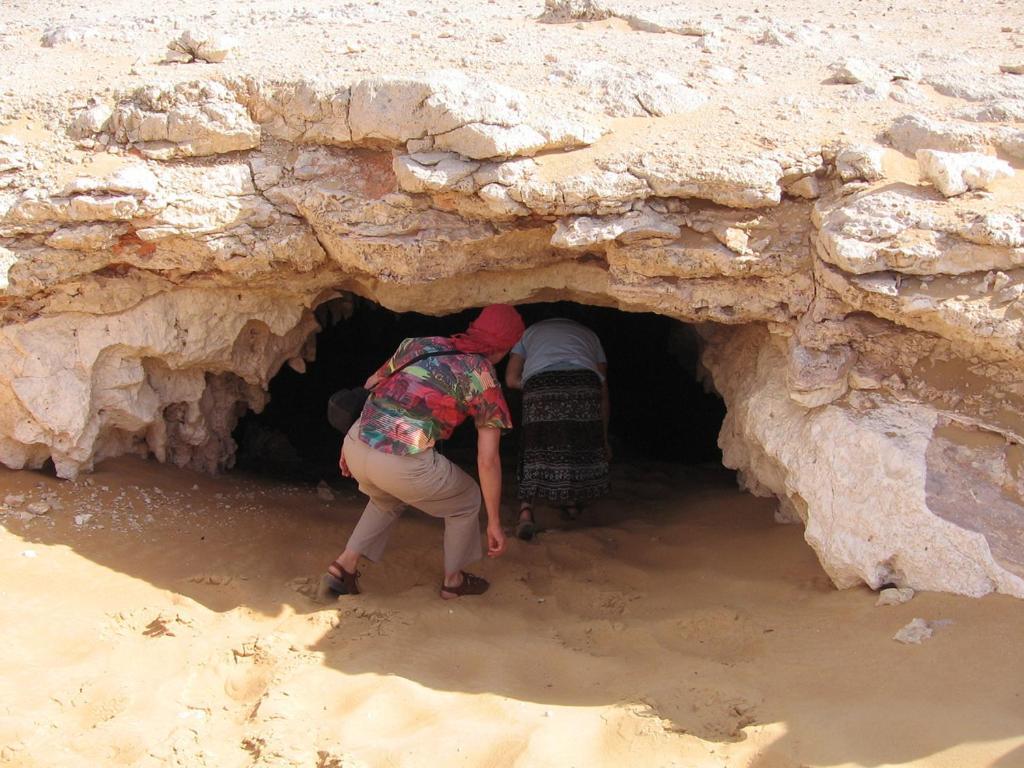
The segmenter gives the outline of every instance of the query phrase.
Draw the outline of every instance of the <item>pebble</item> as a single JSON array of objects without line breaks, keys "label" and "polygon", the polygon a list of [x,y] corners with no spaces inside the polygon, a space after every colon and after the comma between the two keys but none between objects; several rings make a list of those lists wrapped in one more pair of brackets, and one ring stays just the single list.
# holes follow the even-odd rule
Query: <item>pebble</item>
[{"label": "pebble", "polygon": [[903,627],[893,636],[893,640],[905,644],[919,644],[932,636],[933,630],[927,621],[921,618],[915,618]]},{"label": "pebble", "polygon": [[189,63],[193,61],[203,61],[209,63],[219,63],[224,61],[237,44],[232,37],[207,30],[188,30],[168,44],[167,60],[182,63]]},{"label": "pebble", "polygon": [[63,26],[57,26],[46,30],[40,40],[40,44],[44,47],[51,48],[62,45],[72,43],[80,43],[86,39],[96,36],[96,31],[88,27],[79,28]]},{"label": "pebble", "polygon": [[320,481],[316,490],[317,496],[324,501],[333,501],[335,497],[333,492],[329,486],[325,481]]},{"label": "pebble", "polygon": [[51,505],[46,502],[41,501],[37,502],[33,502],[27,505],[26,510],[33,515],[40,516],[48,514],[51,510]]},{"label": "pebble", "polygon": [[906,603],[914,597],[915,593],[913,589],[909,587],[890,587],[880,591],[876,602],[876,606],[891,606]]}]

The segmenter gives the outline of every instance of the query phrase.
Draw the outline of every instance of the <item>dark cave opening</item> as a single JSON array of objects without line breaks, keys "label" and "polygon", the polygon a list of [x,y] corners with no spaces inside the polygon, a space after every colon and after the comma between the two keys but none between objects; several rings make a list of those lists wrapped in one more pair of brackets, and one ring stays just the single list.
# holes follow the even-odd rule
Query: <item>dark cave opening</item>
[{"label": "dark cave opening", "polygon": [[[685,323],[651,313],[630,313],[608,308],[561,302],[528,304],[517,307],[527,324],[552,316],[572,317],[597,333],[607,354],[611,412],[609,429],[615,462],[668,462],[686,465],[721,464],[717,438],[726,409],[718,395],[707,392],[697,377],[699,341],[696,331]],[[271,381],[269,405],[260,413],[248,412],[232,434],[238,444],[237,469],[298,481],[334,480],[338,477],[337,458],[341,437],[326,421],[326,401],[339,388],[357,386],[390,356],[403,339],[417,336],[448,335],[463,331],[479,310],[473,309],[440,317],[411,313],[394,313],[367,299],[347,296],[323,304],[316,310],[322,329],[316,336],[316,360],[307,364],[304,374],[285,366]],[[441,449],[455,461],[472,465],[476,438],[471,423],[466,422]],[[502,457],[513,467],[518,447],[515,429],[502,439]],[[505,394],[517,424],[521,393],[506,388]],[[497,368],[503,380],[505,360]]]}]

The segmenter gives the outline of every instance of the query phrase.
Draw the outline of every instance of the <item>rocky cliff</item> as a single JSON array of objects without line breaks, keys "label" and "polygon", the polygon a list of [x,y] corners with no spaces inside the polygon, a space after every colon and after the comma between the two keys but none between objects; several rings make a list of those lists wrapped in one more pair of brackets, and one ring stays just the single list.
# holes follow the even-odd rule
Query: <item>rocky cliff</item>
[{"label": "rocky cliff", "polygon": [[[132,452],[209,471],[230,467],[235,453],[231,433],[241,413],[264,406],[269,379],[286,363],[300,370],[312,354],[316,306],[349,291],[393,308],[440,314],[486,303],[561,299],[663,314],[700,327],[707,378],[729,408],[719,444],[747,490],[780,499],[780,518],[798,522],[837,586],[894,583],[978,595],[994,590],[1024,597],[1024,347],[1024,196],[1015,170],[1024,160],[1024,78],[1005,70],[966,81],[945,70],[857,60],[837,62],[830,71],[831,117],[818,120],[797,101],[787,102],[809,125],[731,120],[735,110],[684,82],[581,65],[561,66],[550,76],[573,85],[592,109],[551,110],[549,102],[493,80],[453,70],[336,82],[318,78],[285,80],[229,73],[209,79],[176,78],[65,106],[56,121],[70,161],[40,169],[33,146],[0,135],[0,463],[33,468],[52,458],[61,476],[72,477],[104,457]],[[653,17],[611,14],[646,34],[680,34],[714,50],[723,28],[681,25],[652,31]],[[587,3],[549,3],[547,21],[608,22]],[[801,31],[776,25],[761,33],[790,46]],[[841,130],[833,120],[840,105],[860,131]]]}]

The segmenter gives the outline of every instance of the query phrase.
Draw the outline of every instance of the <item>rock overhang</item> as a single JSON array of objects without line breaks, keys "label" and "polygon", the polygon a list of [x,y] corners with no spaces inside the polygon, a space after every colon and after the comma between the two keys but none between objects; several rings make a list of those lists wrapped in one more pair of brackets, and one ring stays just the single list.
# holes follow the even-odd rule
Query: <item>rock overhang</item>
[{"label": "rock overhang", "polygon": [[[72,475],[104,456],[131,451],[210,470],[230,466],[234,448],[229,434],[240,407],[262,408],[269,378],[288,361],[300,369],[317,327],[311,309],[342,290],[354,291],[392,308],[441,314],[494,301],[518,302],[558,298],[659,313],[702,325],[707,369],[730,411],[720,442],[749,489],[775,495],[799,516],[836,584],[896,582],[980,594],[991,589],[1023,595],[1018,555],[1012,549],[1013,512],[1024,495],[1011,458],[1024,430],[1011,404],[1019,401],[1021,208],[1004,183],[954,198],[904,172],[919,151],[1014,153],[1017,140],[1006,93],[984,116],[1005,119],[980,126],[963,115],[944,121],[912,114],[895,117],[875,142],[729,135],[713,143],[677,117],[647,118],[647,143],[623,145],[627,125],[603,115],[553,119],[522,93],[456,71],[423,77],[372,77],[345,86],[312,81],[272,82],[246,77],[151,86],[69,116],[70,134],[86,152],[114,146],[119,168],[57,185],[27,188],[23,148],[7,151],[7,192],[0,192],[0,263],[6,264],[0,354],[9,377],[0,384],[0,461],[31,467],[52,456],[61,474]],[[933,489],[954,481],[971,452],[947,447],[964,433],[989,435],[985,467],[970,476],[1010,495],[1001,514],[968,524],[969,511],[936,504]],[[852,500],[856,483],[893,485],[892,513],[921,526],[935,563],[868,503],[849,513],[817,491],[845,474],[853,460],[869,464],[839,486]],[[861,451],[828,449],[838,434],[858,435]],[[686,108],[711,119],[714,105],[693,103]]]}]

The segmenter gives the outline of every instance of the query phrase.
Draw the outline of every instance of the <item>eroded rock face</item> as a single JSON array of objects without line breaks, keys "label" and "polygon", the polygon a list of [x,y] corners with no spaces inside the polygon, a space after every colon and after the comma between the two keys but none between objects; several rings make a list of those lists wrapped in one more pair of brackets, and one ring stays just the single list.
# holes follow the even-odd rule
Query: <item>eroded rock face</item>
[{"label": "eroded rock face", "polygon": [[[1011,552],[1006,543],[1020,535],[1021,482],[1014,468],[1020,446],[1006,436],[952,416],[928,401],[891,397],[888,384],[855,380],[856,386],[871,385],[809,408],[793,397],[793,382],[786,378],[794,360],[785,340],[754,327],[735,330],[715,330],[705,361],[729,407],[720,439],[726,465],[738,469],[744,486],[754,494],[782,496],[805,527],[805,535],[834,582],[841,588],[863,582],[876,589],[887,583],[913,584],[915,589],[946,590],[979,596],[994,590],[1024,595],[1024,571],[1018,550]],[[829,365],[835,381],[850,385],[850,357],[857,357],[856,344],[847,350],[841,365]],[[994,489],[982,510],[964,502],[973,489]],[[983,451],[973,449],[974,442],[985,445]],[[963,472],[971,473],[965,485]]]},{"label": "eroded rock face", "polygon": [[[978,595],[995,590],[1024,597],[1024,485],[1020,444],[1024,433],[1024,213],[1009,172],[1020,138],[1018,101],[1001,91],[984,105],[949,116],[899,116],[879,143],[694,145],[598,141],[624,98],[655,116],[700,108],[703,97],[677,82],[622,79],[619,74],[577,67],[558,71],[594,89],[596,115],[553,116],[516,90],[448,71],[417,78],[372,78],[350,84],[245,80],[157,85],[109,102],[92,101],[67,114],[67,132],[85,148],[116,147],[118,154],[91,175],[44,182],[29,173],[30,159],[14,142],[0,146],[0,461],[11,467],[38,466],[51,457],[61,475],[70,478],[104,457],[133,452],[213,472],[233,463],[232,429],[245,410],[264,407],[269,379],[287,362],[300,371],[313,352],[316,305],[349,290],[393,308],[441,314],[487,303],[561,299],[663,314],[700,325],[706,374],[729,408],[720,439],[727,465],[736,468],[746,489],[780,499],[780,516],[799,522],[837,586],[894,584]],[[894,65],[844,63],[835,74],[889,89],[919,76]],[[683,20],[621,14],[609,12],[650,33],[713,37],[717,31]],[[595,3],[549,3],[549,21],[590,18],[607,12]],[[929,168],[950,152],[961,159],[944,177]]]}]

